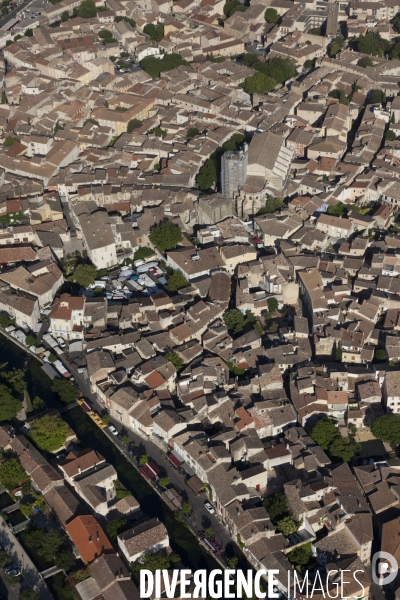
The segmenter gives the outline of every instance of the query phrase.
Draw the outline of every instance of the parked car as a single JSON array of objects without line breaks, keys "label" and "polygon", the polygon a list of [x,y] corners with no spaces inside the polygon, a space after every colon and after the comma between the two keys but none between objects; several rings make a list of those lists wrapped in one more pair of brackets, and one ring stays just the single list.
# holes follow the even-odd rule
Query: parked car
[{"label": "parked car", "polygon": [[13,576],[19,576],[20,574],[19,566],[14,563],[12,563],[4,568],[4,572],[8,575]]},{"label": "parked car", "polygon": [[118,434],[118,432],[116,428],[111,424],[107,426],[109,427],[108,428],[112,435],[117,436]]},{"label": "parked car", "polygon": [[211,514],[215,514],[215,510],[212,505],[208,502],[206,501],[204,504],[205,507],[207,511]]}]

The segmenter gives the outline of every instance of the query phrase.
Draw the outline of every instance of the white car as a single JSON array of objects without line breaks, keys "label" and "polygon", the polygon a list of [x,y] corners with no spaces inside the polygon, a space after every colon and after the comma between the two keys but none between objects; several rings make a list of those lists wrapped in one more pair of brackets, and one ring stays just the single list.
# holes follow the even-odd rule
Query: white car
[{"label": "white car", "polygon": [[215,510],[212,505],[208,502],[205,502],[204,507],[205,505],[206,510],[211,514],[215,514]]},{"label": "white car", "polygon": [[118,434],[118,432],[116,428],[111,424],[108,427],[108,428],[112,435],[117,436]]}]

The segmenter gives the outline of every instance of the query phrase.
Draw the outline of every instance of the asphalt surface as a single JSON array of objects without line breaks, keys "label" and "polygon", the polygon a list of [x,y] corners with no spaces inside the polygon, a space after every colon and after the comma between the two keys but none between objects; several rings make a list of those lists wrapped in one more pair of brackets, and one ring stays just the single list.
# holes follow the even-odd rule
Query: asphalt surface
[{"label": "asphalt surface", "polygon": [[7,15],[6,15],[4,19],[0,21],[0,27],[4,27],[6,25],[11,21],[16,19],[18,13],[29,5],[32,1],[33,0],[24,0],[23,2],[16,7]]}]

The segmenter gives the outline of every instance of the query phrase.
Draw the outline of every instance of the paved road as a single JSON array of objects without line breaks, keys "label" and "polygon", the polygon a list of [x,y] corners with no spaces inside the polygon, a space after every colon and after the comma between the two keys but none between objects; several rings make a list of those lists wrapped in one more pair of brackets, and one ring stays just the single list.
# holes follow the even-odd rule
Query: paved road
[{"label": "paved road", "polygon": [[[200,529],[211,527],[215,532],[215,538],[224,549],[229,543],[232,547],[232,539],[229,533],[217,516],[210,514],[205,508],[204,504],[207,499],[207,495],[203,494],[196,496],[191,489],[185,485],[185,478],[170,462],[167,458],[165,452],[161,450],[157,444],[150,440],[146,439],[131,431],[127,431],[128,438],[141,448],[141,454],[145,454],[152,458],[157,465],[165,470],[172,484],[179,490],[184,490],[188,496],[188,500],[194,509],[191,518],[191,525],[196,531]],[[69,370],[73,376],[77,385],[85,397],[89,399],[101,415],[104,407],[95,395],[91,391],[89,382],[74,368],[70,364],[64,354],[59,357],[63,364]],[[110,439],[123,451],[124,447],[121,441],[115,436],[110,435]],[[115,425],[118,430],[121,430],[121,423],[111,418],[111,422]],[[235,545],[236,554],[240,555],[240,549]],[[46,342],[42,342],[46,347]]]},{"label": "paved road", "polygon": [[[20,568],[24,583],[26,587],[30,587],[38,590],[40,595],[40,600],[54,600],[53,596],[44,582],[35,566],[9,527],[5,524],[4,520],[0,517],[0,544],[4,549],[8,555]],[[19,585],[8,589],[8,596],[9,600],[17,600],[19,592]]]},{"label": "paved road", "polygon": [[11,21],[16,19],[18,13],[29,5],[32,0],[25,0],[22,2],[9,13],[5,17],[4,19],[0,21],[0,27],[4,27],[6,25]]}]

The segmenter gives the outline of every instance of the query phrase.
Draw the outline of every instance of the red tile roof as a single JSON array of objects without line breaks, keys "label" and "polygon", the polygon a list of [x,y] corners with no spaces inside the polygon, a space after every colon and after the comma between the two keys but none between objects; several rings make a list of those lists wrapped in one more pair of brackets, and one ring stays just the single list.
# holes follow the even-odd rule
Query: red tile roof
[{"label": "red tile roof", "polygon": [[113,547],[97,520],[92,515],[78,517],[65,526],[65,528],[79,552],[82,559],[85,563],[90,563],[103,554],[114,553]]}]

